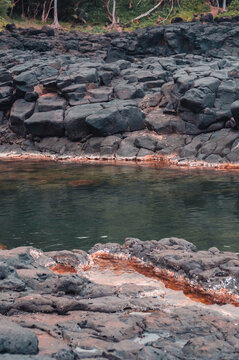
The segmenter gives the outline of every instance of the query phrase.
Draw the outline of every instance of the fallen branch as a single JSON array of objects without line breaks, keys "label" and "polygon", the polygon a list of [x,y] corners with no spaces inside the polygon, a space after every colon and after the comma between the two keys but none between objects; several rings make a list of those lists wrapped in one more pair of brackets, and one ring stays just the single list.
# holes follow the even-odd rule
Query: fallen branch
[{"label": "fallen branch", "polygon": [[162,0],[152,8],[145,13],[140,15],[133,19],[131,20],[134,21],[135,21],[147,16],[148,16],[161,5],[164,1],[165,0]]}]

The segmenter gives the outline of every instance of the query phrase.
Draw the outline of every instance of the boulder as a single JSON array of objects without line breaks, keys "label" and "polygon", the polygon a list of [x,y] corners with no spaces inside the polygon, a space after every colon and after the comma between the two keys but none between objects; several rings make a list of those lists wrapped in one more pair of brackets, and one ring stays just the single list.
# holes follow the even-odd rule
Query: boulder
[{"label": "boulder", "polygon": [[98,81],[98,74],[95,68],[81,68],[78,72],[74,74],[73,72],[72,77],[73,78],[75,83],[78,84],[93,83],[97,83]]},{"label": "boulder", "polygon": [[18,134],[22,136],[24,136],[26,131],[25,127],[24,122],[27,119],[33,114],[35,106],[35,103],[31,102],[28,102],[23,99],[19,99],[14,102],[14,103],[11,109],[10,118],[10,126],[13,131]]},{"label": "boulder", "polygon": [[38,353],[38,340],[35,334],[17,324],[5,319],[1,319],[0,326],[0,353],[21,354],[33,354],[33,355]]},{"label": "boulder", "polygon": [[216,78],[212,77],[202,77],[204,78],[200,78],[194,81],[193,86],[195,88],[202,88],[206,87],[210,89],[213,92],[215,92],[218,88],[220,84],[220,80]]},{"label": "boulder", "polygon": [[111,107],[113,108],[110,108],[104,109],[87,117],[85,121],[90,130],[94,135],[99,136],[105,136],[112,135],[117,133],[121,133],[128,130],[128,125],[127,120],[123,118],[117,108]]},{"label": "boulder", "polygon": [[228,110],[230,110],[231,105],[234,101],[238,99],[236,82],[233,80],[225,80],[223,81],[222,81],[218,88],[217,92],[217,96],[215,102],[215,107],[219,109]]},{"label": "boulder", "polygon": [[86,93],[87,89],[86,84],[73,84],[71,85],[66,87],[61,90],[62,96],[64,96],[68,101],[71,106],[80,105]]},{"label": "boulder", "polygon": [[157,144],[157,139],[149,135],[144,135],[146,136],[140,136],[136,137],[135,141],[134,143],[137,148],[142,149],[140,148],[146,149],[151,151],[155,151]]},{"label": "boulder", "polygon": [[136,98],[140,98],[144,97],[144,92],[140,89],[134,86],[126,84],[125,85],[121,84],[120,84],[116,86],[115,85],[114,92],[116,96],[116,97],[122,100],[124,100]]},{"label": "boulder", "polygon": [[100,152],[100,156],[103,157],[109,157],[113,156],[116,151],[118,150],[121,139],[118,135],[114,135],[106,137],[105,137],[101,144]]},{"label": "boulder", "polygon": [[197,125],[198,128],[203,130],[204,129],[208,128],[208,126],[209,126],[217,121],[216,116],[216,114],[214,110],[209,108],[206,108],[203,113],[200,114],[199,117]]},{"label": "boulder", "polygon": [[65,114],[65,124],[66,136],[71,140],[80,140],[86,137],[90,132],[85,121],[85,120],[88,116],[92,114],[97,114],[101,109],[102,111],[102,106],[99,104],[85,104],[87,105],[83,105],[75,106],[67,110]]},{"label": "boulder", "polygon": [[200,88],[192,88],[186,92],[184,96],[181,98],[180,103],[183,107],[192,111],[193,112],[197,113],[204,109],[208,107],[213,107],[214,102],[215,98],[215,93],[212,92],[209,88],[205,87],[206,88],[202,88],[198,87]]},{"label": "boulder", "polygon": [[140,130],[145,128],[144,118],[144,114],[137,106],[125,103],[125,107],[121,102],[114,101],[105,108],[98,113],[92,115],[86,118],[86,123],[89,127],[92,133],[98,136],[106,136],[124,132],[129,131],[133,131]]},{"label": "boulder", "polygon": [[35,136],[43,137],[54,136],[59,137],[64,136],[65,129],[64,125],[63,116],[63,111],[61,110],[54,110],[56,111],[42,112],[38,112],[33,114],[30,118],[25,121],[25,125],[28,132]]},{"label": "boulder", "polygon": [[119,109],[120,111],[121,116],[127,121],[129,131],[134,131],[141,130],[145,128],[145,123],[144,121],[145,117],[144,113],[137,107],[128,105],[130,106],[125,106]]},{"label": "boulder", "polygon": [[33,91],[31,92],[27,92],[24,97],[24,99],[28,102],[35,102],[38,98],[39,96],[37,92]]},{"label": "boulder", "polygon": [[38,81],[34,72],[35,71],[30,70],[28,71],[26,71],[15,77],[14,80],[17,92],[24,95],[28,92],[30,92],[34,90],[34,86],[38,84]]},{"label": "boulder", "polygon": [[92,103],[105,102],[106,102],[110,101],[112,97],[113,89],[108,87],[99,87],[101,88],[89,89],[88,92],[87,92],[90,97],[89,101]]},{"label": "boulder", "polygon": [[116,158],[120,158],[135,159],[139,151],[139,150],[135,145],[134,143],[135,139],[130,137],[128,137],[121,141],[118,151],[116,153]]}]

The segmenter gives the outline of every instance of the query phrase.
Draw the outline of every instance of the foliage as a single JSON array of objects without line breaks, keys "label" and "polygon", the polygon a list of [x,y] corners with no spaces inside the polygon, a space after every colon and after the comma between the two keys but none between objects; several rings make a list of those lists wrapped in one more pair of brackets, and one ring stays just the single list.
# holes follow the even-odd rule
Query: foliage
[{"label": "foliage", "polygon": [[11,1],[9,0],[0,0],[0,18],[5,18],[7,16],[7,12],[8,10],[11,5]]},{"label": "foliage", "polygon": [[210,6],[204,1],[206,0],[181,0],[180,4],[182,10],[199,14],[210,11]]},{"label": "foliage", "polygon": [[239,0],[233,0],[228,7],[228,11],[230,12],[233,11],[239,11]]},{"label": "foliage", "polygon": [[216,17],[220,18],[221,17],[226,17],[231,18],[235,16],[238,16],[239,15],[239,11],[235,10],[231,10],[231,11],[224,12],[220,14],[219,13]]},{"label": "foliage", "polygon": [[227,17],[232,18],[230,17],[238,16],[239,14],[239,0],[233,0],[228,7],[228,11],[218,15],[217,17]]},{"label": "foliage", "polygon": [[[182,0],[174,1],[174,8],[172,9],[170,0],[164,0],[164,4],[151,13],[150,15],[143,18],[136,22],[132,22],[132,19],[146,12],[157,4],[159,0],[116,0],[116,17],[118,24],[127,30],[133,30],[137,28],[142,28],[155,25],[162,22],[165,24],[169,23],[173,17],[178,16],[182,17],[185,21],[190,21],[195,13],[199,14],[210,11],[209,5],[203,0]],[[106,32],[110,30],[107,26],[111,24],[106,11],[105,4],[108,0],[58,0],[58,16],[62,26],[69,29],[73,26],[82,30],[92,32]],[[38,24],[42,17],[44,11],[44,7],[48,6],[49,12],[49,17],[48,22],[52,23],[53,14],[52,5],[50,7],[51,0],[0,0],[0,3],[12,1],[15,5],[13,9],[13,17],[25,19],[26,22],[32,20]],[[112,11],[113,0],[109,1],[109,10]],[[233,2],[239,2],[239,0],[234,0]]]},{"label": "foliage", "polygon": [[[210,6],[203,0],[181,0],[180,3],[180,7],[175,7],[171,13],[168,22],[170,22],[172,18],[176,17],[180,17],[185,21],[191,21],[193,18],[194,14],[200,14],[205,13],[210,11]],[[160,12],[160,17],[165,18],[168,16],[170,9],[167,5]]]}]

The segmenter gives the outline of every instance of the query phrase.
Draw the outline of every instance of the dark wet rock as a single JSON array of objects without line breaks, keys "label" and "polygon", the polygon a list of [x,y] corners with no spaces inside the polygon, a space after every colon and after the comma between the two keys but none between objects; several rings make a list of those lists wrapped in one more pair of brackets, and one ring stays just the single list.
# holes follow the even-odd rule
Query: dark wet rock
[{"label": "dark wet rock", "polygon": [[42,112],[38,112],[33,114],[30,118],[25,121],[25,125],[28,132],[35,136],[43,137],[52,136],[57,136],[59,137],[64,135],[65,128],[64,126],[63,115],[63,111],[61,110],[54,110],[56,111]]}]

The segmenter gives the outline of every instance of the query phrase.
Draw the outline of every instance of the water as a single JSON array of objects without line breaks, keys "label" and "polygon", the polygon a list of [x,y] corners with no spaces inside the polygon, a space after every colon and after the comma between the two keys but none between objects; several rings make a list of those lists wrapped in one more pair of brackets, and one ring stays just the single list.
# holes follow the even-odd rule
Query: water
[{"label": "water", "polygon": [[116,242],[123,243],[125,237],[137,237],[143,240],[159,239],[171,236],[181,237],[196,244],[200,250],[215,246],[222,250],[239,252],[239,172],[228,172],[155,168],[130,166],[64,164],[49,162],[21,162],[0,162],[0,242],[10,248],[25,245],[29,245],[46,250],[55,250],[80,248],[88,251],[96,242]]}]

